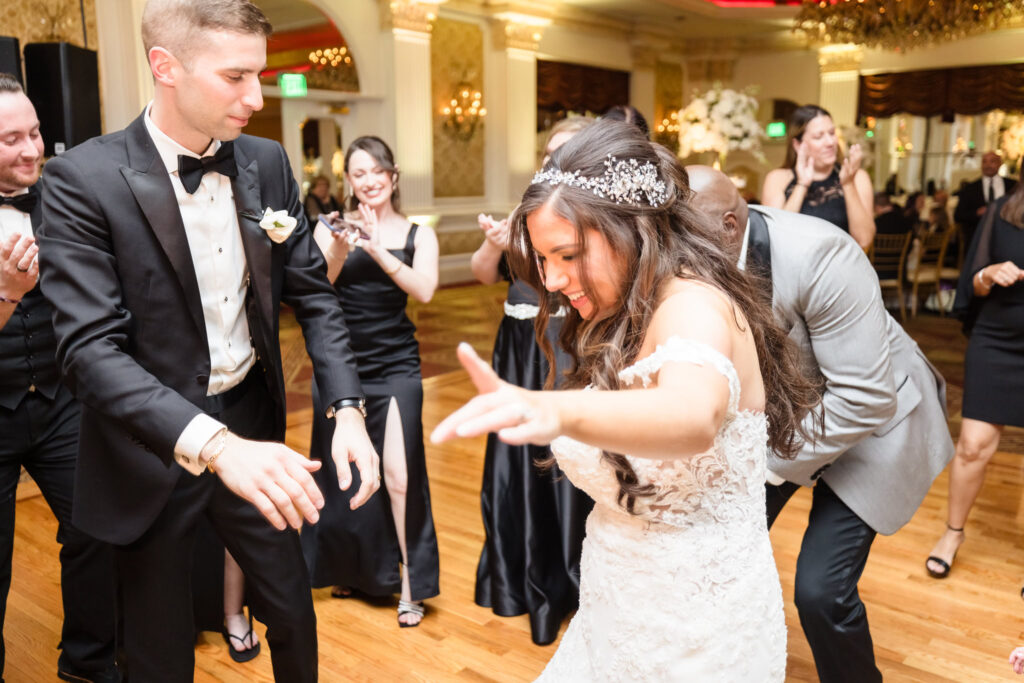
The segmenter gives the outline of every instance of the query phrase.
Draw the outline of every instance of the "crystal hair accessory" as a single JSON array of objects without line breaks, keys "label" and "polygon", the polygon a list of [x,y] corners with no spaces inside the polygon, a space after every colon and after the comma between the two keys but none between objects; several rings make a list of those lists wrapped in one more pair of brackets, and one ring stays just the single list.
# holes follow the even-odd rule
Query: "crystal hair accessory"
[{"label": "crystal hair accessory", "polygon": [[546,183],[556,185],[562,184],[585,189],[600,197],[610,199],[619,204],[626,203],[636,205],[642,204],[644,199],[653,207],[661,207],[668,199],[666,183],[659,178],[656,167],[648,161],[641,164],[634,158],[619,160],[610,154],[604,162],[606,169],[601,177],[590,177],[582,176],[579,170],[570,173],[555,169],[544,170],[536,173],[531,184]]}]

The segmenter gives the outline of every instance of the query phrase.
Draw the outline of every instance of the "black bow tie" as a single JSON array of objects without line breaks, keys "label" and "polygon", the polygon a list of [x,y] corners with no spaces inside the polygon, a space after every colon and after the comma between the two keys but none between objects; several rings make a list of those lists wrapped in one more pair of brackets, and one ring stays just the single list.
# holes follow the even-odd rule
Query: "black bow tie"
[{"label": "black bow tie", "polygon": [[186,191],[191,194],[198,189],[205,174],[212,172],[216,172],[229,177],[237,177],[237,166],[234,159],[233,142],[223,142],[214,156],[198,158],[185,155],[178,155],[178,165],[179,177]]},{"label": "black bow tie", "polygon": [[27,213],[31,213],[38,200],[38,195],[34,188],[30,188],[28,193],[9,197],[4,196],[0,196],[0,206],[10,206],[17,210]]}]

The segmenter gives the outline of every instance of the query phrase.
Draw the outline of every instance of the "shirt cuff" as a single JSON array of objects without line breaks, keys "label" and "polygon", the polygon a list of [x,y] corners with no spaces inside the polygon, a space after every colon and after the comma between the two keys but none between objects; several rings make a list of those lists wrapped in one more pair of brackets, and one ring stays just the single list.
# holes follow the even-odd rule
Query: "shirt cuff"
[{"label": "shirt cuff", "polygon": [[785,483],[787,481],[777,474],[770,470],[766,470],[766,479],[767,483],[775,486],[779,486]]},{"label": "shirt cuff", "polygon": [[196,476],[200,475],[205,468],[205,463],[201,461],[200,454],[202,450],[214,435],[226,426],[205,414],[201,413],[193,418],[180,435],[174,447],[174,459],[183,469]]}]

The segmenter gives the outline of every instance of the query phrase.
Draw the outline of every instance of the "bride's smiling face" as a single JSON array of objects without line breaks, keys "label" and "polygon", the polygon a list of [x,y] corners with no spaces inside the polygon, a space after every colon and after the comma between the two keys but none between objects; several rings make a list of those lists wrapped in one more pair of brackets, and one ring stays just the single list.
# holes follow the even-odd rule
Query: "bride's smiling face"
[{"label": "bride's smiling face", "polygon": [[[526,217],[526,223],[542,280],[547,291],[562,293],[585,320],[601,319],[610,315],[620,304],[624,280],[624,267],[620,258],[615,254],[604,235],[593,229],[586,230],[586,250],[579,241],[576,227],[569,221],[559,216],[546,204]],[[585,288],[584,279],[589,283],[591,289]]]}]

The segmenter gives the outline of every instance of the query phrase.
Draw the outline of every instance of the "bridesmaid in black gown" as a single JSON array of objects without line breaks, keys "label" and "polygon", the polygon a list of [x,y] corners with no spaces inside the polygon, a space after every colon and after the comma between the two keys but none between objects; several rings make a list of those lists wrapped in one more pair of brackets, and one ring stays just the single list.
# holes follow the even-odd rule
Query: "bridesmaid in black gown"
[{"label": "bridesmaid in black gown", "polygon": [[[554,642],[563,619],[578,606],[580,561],[586,519],[594,502],[566,478],[554,464],[546,470],[537,464],[552,459],[549,448],[530,445],[511,446],[488,434],[481,494],[481,506],[485,539],[477,569],[475,602],[504,617],[529,613],[532,641],[541,646]],[[521,281],[512,280],[503,256],[507,234],[506,223],[481,214],[479,222],[487,237],[471,261],[474,275],[486,284],[511,279],[505,305],[505,314],[497,334],[491,363],[500,378],[527,389],[543,389],[550,367],[536,340],[534,325],[539,294]],[[561,120],[552,131],[546,147],[547,155],[592,120],[581,118]],[[552,317],[546,335],[556,354],[556,367],[564,369],[570,358],[556,346],[562,318]]]},{"label": "bridesmaid in black gown", "polygon": [[375,597],[400,593],[398,622],[401,627],[417,626],[423,615],[423,600],[439,593],[439,565],[437,541],[431,510],[421,419],[423,395],[415,327],[404,312],[409,294],[423,303],[431,299],[438,282],[438,243],[432,228],[411,224],[398,210],[397,171],[390,148],[377,137],[361,137],[352,142],[345,159],[346,176],[353,191],[347,225],[335,219],[342,232],[333,232],[320,223],[314,235],[328,262],[328,275],[339,293],[366,400],[366,429],[381,457],[383,484],[381,491],[358,510],[350,511],[349,500],[358,486],[354,483],[348,491],[340,491],[330,450],[332,429],[315,389],[311,456],[322,460],[324,466],[314,475],[326,499],[318,524],[305,526],[301,539],[313,587],[333,586],[334,597],[348,597],[354,591]]},{"label": "bridesmaid in black gown", "polygon": [[989,204],[967,254],[956,294],[954,311],[967,319],[965,329],[970,335],[965,359],[962,414],[963,418],[955,456],[950,468],[946,526],[926,561],[926,570],[933,578],[945,578],[949,573],[955,556],[965,537],[964,528],[971,508],[983,484],[987,465],[997,448],[1005,425],[1024,427],[1024,324],[1024,197],[1024,183],[1019,183],[1012,193]]},{"label": "bridesmaid in black gown", "polygon": [[790,120],[787,153],[783,167],[771,171],[766,175],[762,191],[763,205],[818,217],[836,225],[849,234],[866,250],[872,243],[875,235],[873,213],[873,187],[869,176],[860,166],[863,155],[859,145],[852,145],[845,159],[840,156],[835,124],[827,111],[814,105],[806,105],[796,109]]}]

